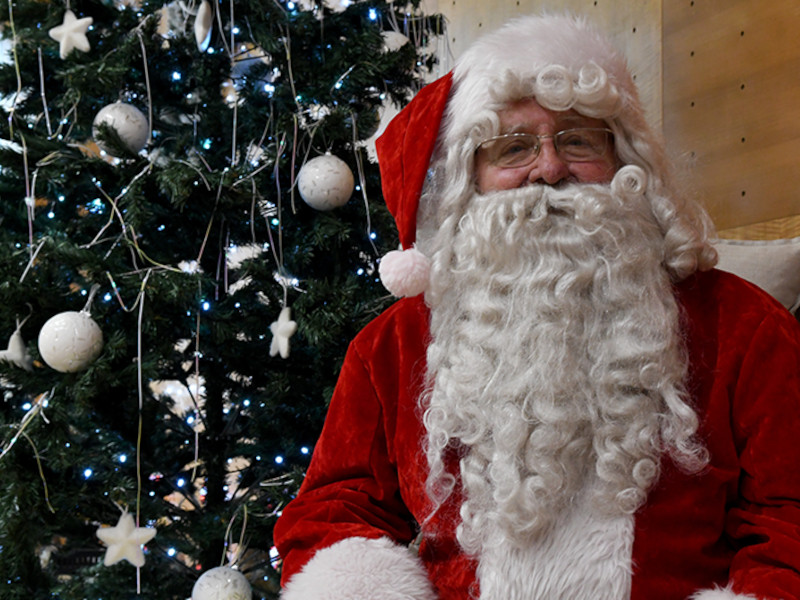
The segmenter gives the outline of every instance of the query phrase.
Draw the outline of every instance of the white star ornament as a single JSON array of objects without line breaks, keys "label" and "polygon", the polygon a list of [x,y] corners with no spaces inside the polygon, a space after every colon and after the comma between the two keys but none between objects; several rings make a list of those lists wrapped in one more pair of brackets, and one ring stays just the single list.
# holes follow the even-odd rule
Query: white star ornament
[{"label": "white star ornament", "polygon": [[93,17],[76,18],[73,11],[67,10],[64,15],[64,19],[62,24],[49,30],[49,34],[51,38],[59,42],[60,58],[65,59],[71,51],[75,49],[85,52],[90,51],[90,45],[86,33],[93,22]]},{"label": "white star ornament", "polygon": [[281,357],[285,359],[289,356],[289,338],[296,332],[297,328],[296,322],[291,320],[291,309],[285,306],[281,311],[278,320],[274,322],[270,325],[270,330],[273,336],[270,349],[270,356],[274,356],[279,353]]},{"label": "white star ornament", "polygon": [[142,545],[150,541],[156,534],[156,529],[150,528],[136,527],[132,515],[124,511],[115,527],[102,527],[97,530],[96,534],[107,546],[104,562],[104,566],[110,566],[122,560],[126,560],[136,567],[143,567],[145,560]]}]

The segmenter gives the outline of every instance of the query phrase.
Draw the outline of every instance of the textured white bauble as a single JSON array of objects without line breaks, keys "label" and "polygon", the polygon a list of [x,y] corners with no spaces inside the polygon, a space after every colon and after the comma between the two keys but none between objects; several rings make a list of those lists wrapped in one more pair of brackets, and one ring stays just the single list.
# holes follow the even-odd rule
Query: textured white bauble
[{"label": "textured white bauble", "polygon": [[191,600],[251,600],[252,593],[250,584],[241,572],[228,567],[216,567],[205,572],[197,580],[192,591]]},{"label": "textured white bauble", "polygon": [[98,146],[110,154],[114,154],[113,150],[104,143],[98,139],[99,125],[104,123],[114,130],[131,153],[136,154],[144,148],[149,136],[149,128],[147,117],[137,108],[130,104],[118,101],[102,108],[97,114],[93,122],[93,135]]},{"label": "textured white bauble", "polygon": [[330,154],[326,154],[314,158],[305,163],[299,172],[297,183],[300,194],[306,203],[317,210],[326,211],[342,206],[350,199],[354,189],[354,176],[348,165],[337,157]]},{"label": "textured white bauble", "polygon": [[103,337],[102,330],[87,312],[66,311],[52,317],[45,323],[40,331],[38,341],[39,351],[44,361],[55,370],[66,373],[79,371],[87,367],[101,353],[103,346]]}]

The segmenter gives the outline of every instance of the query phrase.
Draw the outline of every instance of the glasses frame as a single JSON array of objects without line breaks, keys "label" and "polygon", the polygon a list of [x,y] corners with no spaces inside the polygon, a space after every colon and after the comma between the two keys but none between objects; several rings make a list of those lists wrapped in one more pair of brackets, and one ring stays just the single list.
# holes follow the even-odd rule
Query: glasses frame
[{"label": "glasses frame", "polygon": [[[614,143],[614,134],[611,129],[599,127],[576,127],[559,131],[553,134],[536,134],[521,132],[516,132],[498,135],[481,141],[476,148],[475,152],[476,156],[486,144],[510,138],[532,138],[536,140],[535,149],[529,160],[519,164],[509,165],[502,165],[490,160],[490,164],[497,168],[506,169],[520,168],[528,166],[534,163],[541,153],[542,141],[546,139],[552,139],[557,155],[566,162],[591,162],[600,159]],[[558,137],[576,131],[600,131],[606,134],[606,141],[602,151],[595,156],[589,156],[585,158],[572,158],[564,156],[559,149]]]}]

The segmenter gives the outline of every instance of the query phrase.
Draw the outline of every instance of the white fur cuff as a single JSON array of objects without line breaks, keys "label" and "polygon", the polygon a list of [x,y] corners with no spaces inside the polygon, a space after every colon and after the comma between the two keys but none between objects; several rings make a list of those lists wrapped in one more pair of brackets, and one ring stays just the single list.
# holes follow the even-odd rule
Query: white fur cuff
[{"label": "white fur cuff", "polygon": [[757,600],[754,596],[748,595],[743,595],[735,593],[728,587],[724,588],[716,588],[712,590],[703,590],[692,595],[689,600]]},{"label": "white fur cuff", "polygon": [[292,577],[282,592],[281,600],[437,600],[423,564],[406,548],[394,543],[387,538],[373,539],[353,537],[341,541],[317,552],[301,571]]}]

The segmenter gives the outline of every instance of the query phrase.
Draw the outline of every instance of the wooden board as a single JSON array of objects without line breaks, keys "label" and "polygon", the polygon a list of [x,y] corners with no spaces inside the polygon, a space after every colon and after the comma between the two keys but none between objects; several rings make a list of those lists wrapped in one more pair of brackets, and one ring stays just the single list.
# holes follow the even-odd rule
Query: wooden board
[{"label": "wooden board", "polygon": [[771,0],[765,3],[746,0],[687,0],[663,2],[663,112],[664,134],[670,152],[686,169],[691,180],[720,230],[784,218],[800,213],[800,24],[800,3],[795,0]]}]

